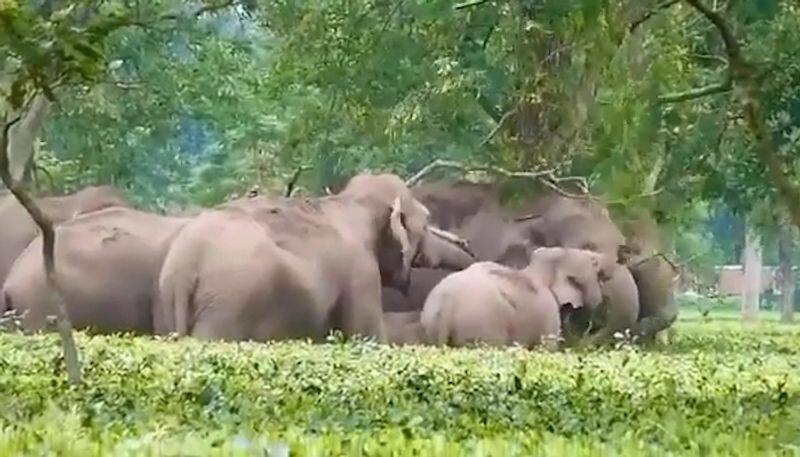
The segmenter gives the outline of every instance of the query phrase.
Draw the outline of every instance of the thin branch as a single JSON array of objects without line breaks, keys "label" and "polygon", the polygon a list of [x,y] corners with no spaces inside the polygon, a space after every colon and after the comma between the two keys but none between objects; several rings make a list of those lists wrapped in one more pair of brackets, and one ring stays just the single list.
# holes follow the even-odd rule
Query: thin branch
[{"label": "thin branch", "polygon": [[488,2],[490,0],[471,0],[458,4],[457,4],[452,8],[455,10],[459,10],[477,6],[481,5]]},{"label": "thin branch", "polygon": [[493,34],[496,29],[497,24],[493,23],[489,28],[482,42],[482,50],[486,50],[489,41]]},{"label": "thin branch", "polygon": [[212,4],[206,5],[200,8],[194,13],[194,17],[198,18],[208,13],[215,12],[219,10],[227,8],[233,5],[235,0],[227,0],[219,4],[213,5]]},{"label": "thin branch", "polygon": [[[440,159],[436,159],[406,180],[406,186],[411,187],[418,185],[424,178],[435,170],[443,168],[448,168],[458,170],[463,173],[476,172],[481,171],[503,176],[507,178],[522,179],[529,179],[534,180],[551,189],[562,196],[569,198],[578,199],[588,198],[596,200],[598,198],[591,195],[588,191],[588,185],[585,178],[576,176],[560,177],[556,177],[554,169],[532,172],[517,172],[511,171],[495,166],[468,166],[458,162]],[[558,185],[561,182],[571,182],[569,181],[578,182],[583,194],[574,194],[564,190]]]},{"label": "thin branch", "polygon": [[622,199],[608,201],[604,201],[606,205],[629,205],[631,201],[644,198],[648,198],[657,196],[665,190],[665,186],[651,191],[645,192]]},{"label": "thin branch", "polygon": [[484,147],[486,145],[503,129],[504,129],[516,113],[516,109],[512,109],[504,114],[497,123],[490,133],[484,138],[480,144],[480,147]]},{"label": "thin branch", "polygon": [[733,87],[733,83],[730,70],[727,70],[727,75],[725,79],[722,83],[714,84],[700,88],[693,89],[683,92],[671,94],[668,94],[658,97],[658,103],[664,104],[671,103],[677,103],[716,94],[730,92]]},{"label": "thin branch", "polygon": [[[224,2],[216,4],[208,4],[201,7],[191,14],[191,18],[197,19],[206,14],[218,11],[233,6],[236,0],[225,0]],[[181,14],[175,13],[170,13],[161,16],[160,18],[163,20],[178,20],[187,16]]]},{"label": "thin branch", "polygon": [[546,170],[538,172],[512,172],[499,167],[489,166],[468,166],[458,162],[441,159],[436,159],[421,169],[411,177],[406,180],[406,186],[412,187],[417,185],[432,172],[438,169],[445,168],[455,169],[465,173],[479,171],[490,172],[508,177],[520,177],[532,179],[537,179],[541,177],[551,175],[554,170]]},{"label": "thin branch", "polygon": [[681,268],[679,264],[672,260],[665,254],[662,252],[657,252],[653,254],[638,261],[634,264],[628,267],[630,268],[634,268],[644,263],[648,262],[657,258],[661,258],[669,264],[673,271],[676,275],[681,272]]},{"label": "thin branch", "polygon": [[463,250],[468,254],[474,258],[477,256],[470,250],[469,244],[467,240],[453,233],[439,228],[431,225],[429,225],[428,228],[429,233],[443,240],[456,245]]},{"label": "thin branch", "polygon": [[640,17],[631,23],[629,27],[629,32],[632,33],[645,22],[657,14],[664,10],[669,8],[677,3],[681,0],[669,0],[658,5],[653,9],[648,11]]},{"label": "thin branch", "polygon": [[285,197],[291,197],[294,191],[299,178],[303,172],[308,170],[310,167],[304,165],[297,168],[288,182],[286,188],[285,193]]}]

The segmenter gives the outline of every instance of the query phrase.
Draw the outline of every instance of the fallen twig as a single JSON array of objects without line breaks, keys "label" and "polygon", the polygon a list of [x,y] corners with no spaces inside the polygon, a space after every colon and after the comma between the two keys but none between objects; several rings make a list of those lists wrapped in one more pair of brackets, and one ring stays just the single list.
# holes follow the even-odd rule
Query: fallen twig
[{"label": "fallen twig", "polygon": [[470,250],[469,244],[467,240],[453,233],[439,228],[434,226],[428,226],[428,229],[431,234],[436,236],[446,241],[454,244],[458,246],[473,257],[476,257],[474,253]]}]

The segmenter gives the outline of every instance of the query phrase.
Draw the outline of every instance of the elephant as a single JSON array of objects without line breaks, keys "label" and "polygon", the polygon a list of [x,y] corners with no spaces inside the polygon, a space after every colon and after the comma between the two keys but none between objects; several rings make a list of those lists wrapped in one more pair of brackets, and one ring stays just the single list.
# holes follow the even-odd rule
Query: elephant
[{"label": "elephant", "polygon": [[313,199],[256,197],[205,212],[184,226],[169,249],[159,279],[159,316],[170,331],[204,340],[252,340],[259,341],[304,338],[320,341],[332,330],[339,330],[346,335],[359,335],[385,342],[386,336],[381,307],[381,285],[407,290],[412,262],[418,258],[436,258],[432,255],[418,256],[420,249],[428,244],[424,238],[435,234],[429,227],[429,211],[413,197],[402,180],[392,174],[360,174],[351,179],[339,194]]},{"label": "elephant", "polygon": [[438,345],[465,346],[480,342],[494,347],[518,344],[528,348],[543,345],[553,348],[560,336],[562,315],[584,307],[594,310],[603,301],[600,283],[604,280],[601,269],[602,255],[592,251],[566,248],[538,248],[531,253],[529,265],[520,271],[492,262],[477,262],[466,269],[449,275],[436,285],[427,298],[420,316],[420,321],[425,333],[426,341]]},{"label": "elephant", "polygon": [[[55,262],[57,277],[65,302],[69,319],[75,328],[86,329],[100,333],[123,332],[150,334],[154,332],[153,310],[155,294],[154,286],[169,242],[189,219],[161,216],[122,207],[111,207],[82,215],[56,226]],[[3,306],[23,315],[22,324],[26,332],[46,329],[46,317],[53,313],[52,292],[47,285],[42,258],[42,237],[38,236],[16,260],[0,293]]]},{"label": "elephant", "polygon": [[608,210],[597,202],[587,197],[568,197],[557,194],[548,194],[537,199],[531,204],[525,214],[516,218],[515,221],[528,223],[518,226],[518,230],[529,245],[533,247],[540,246],[552,247],[557,246],[590,250],[603,254],[604,263],[603,268],[610,277],[618,264],[628,264],[633,253],[627,242],[626,238],[610,216]]},{"label": "elephant", "polygon": [[[406,294],[394,288],[388,287],[382,287],[382,303],[384,312],[391,313],[417,311],[421,310],[430,291],[443,279],[454,272],[454,270],[441,268],[421,268],[415,267],[411,269],[409,289]],[[466,265],[460,270],[470,265]]]},{"label": "elephant", "polygon": [[611,341],[613,336],[616,332],[622,332],[627,329],[635,331],[639,314],[639,300],[638,289],[630,269],[624,265],[615,269],[610,279],[601,283],[601,288],[603,300],[599,307],[592,312],[587,308],[578,309],[562,321],[562,331],[567,339],[574,339],[586,335],[588,344],[602,344]]},{"label": "elephant", "polygon": [[526,222],[514,222],[500,205],[498,191],[492,185],[463,182],[436,182],[412,188],[412,194],[430,210],[432,224],[455,233],[465,239],[478,260],[499,262],[505,265],[521,268],[527,265],[527,253],[521,247],[525,246],[524,231],[520,229]]},{"label": "elephant", "polygon": [[388,312],[384,313],[384,323],[387,334],[387,341],[392,344],[401,345],[416,345],[425,343],[425,333],[420,321],[420,311],[410,311],[408,312]]},{"label": "elephant", "polygon": [[637,327],[637,334],[646,339],[652,339],[655,335],[671,326],[678,317],[678,307],[674,297],[674,290],[675,282],[678,272],[675,266],[660,255],[666,251],[662,233],[655,219],[650,214],[644,214],[626,221],[621,224],[623,230],[628,238],[628,242],[637,253],[630,261],[630,268],[638,289],[640,301],[640,308]]},{"label": "elephant", "polygon": [[[18,202],[15,197],[7,191],[0,194],[0,221],[4,221],[0,228],[0,285],[2,285],[14,261],[36,236],[38,232],[38,228],[26,211]],[[120,191],[110,186],[91,186],[72,194],[63,196],[47,197],[36,199],[36,203],[49,217],[54,224],[59,224],[80,214],[86,213],[113,206],[129,207],[130,205]]]}]

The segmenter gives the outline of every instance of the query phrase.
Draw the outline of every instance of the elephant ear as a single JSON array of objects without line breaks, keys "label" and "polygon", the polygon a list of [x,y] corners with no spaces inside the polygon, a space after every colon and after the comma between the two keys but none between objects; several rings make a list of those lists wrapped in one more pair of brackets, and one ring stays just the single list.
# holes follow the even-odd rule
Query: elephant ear
[{"label": "elephant ear", "polygon": [[556,273],[554,280],[550,288],[557,301],[560,306],[570,305],[574,308],[582,308],[584,304],[583,294],[576,280],[573,278],[564,274]]},{"label": "elephant ear", "polygon": [[392,235],[396,242],[400,245],[402,258],[403,271],[405,273],[410,270],[410,266],[413,259],[413,256],[405,215],[403,211],[402,199],[398,195],[393,202],[390,218],[390,230]]}]

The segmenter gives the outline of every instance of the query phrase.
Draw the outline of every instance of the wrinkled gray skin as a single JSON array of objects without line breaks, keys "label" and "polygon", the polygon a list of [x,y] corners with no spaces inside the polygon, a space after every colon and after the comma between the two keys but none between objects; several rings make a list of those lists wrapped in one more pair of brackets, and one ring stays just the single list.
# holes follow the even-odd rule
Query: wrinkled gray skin
[{"label": "wrinkled gray skin", "polygon": [[[1,286],[15,260],[20,254],[38,234],[38,228],[26,211],[9,191],[0,191],[0,284]],[[51,219],[54,224],[59,224],[78,215],[113,206],[129,207],[130,205],[119,190],[109,186],[88,187],[70,195],[54,197],[45,197],[36,199],[37,204]]]},{"label": "wrinkled gray skin", "polygon": [[427,236],[429,212],[414,198],[397,175],[356,175],[340,194],[311,200],[259,198],[206,212],[185,226],[171,246],[160,276],[160,314],[170,331],[203,339],[254,340],[260,341],[301,338],[321,340],[333,329],[349,335],[371,336],[382,342],[386,337],[380,299],[381,284],[407,289],[410,267]]},{"label": "wrinkled gray skin", "polygon": [[401,345],[417,345],[426,343],[425,333],[420,320],[420,311],[411,311],[409,312],[390,312],[384,313],[384,322],[387,334],[387,341],[392,344]]},{"label": "wrinkled gray skin", "polygon": [[[168,244],[188,219],[166,217],[125,208],[109,208],[79,216],[56,227],[55,261],[57,274],[71,322],[75,328],[104,332],[126,331],[153,334],[153,305],[155,294],[154,288]],[[15,262],[0,293],[1,301],[18,313],[25,313],[22,326],[29,331],[42,330],[46,325],[46,316],[55,314],[55,303],[51,301],[51,290],[47,287],[42,258],[42,239],[39,235]]]},{"label": "wrinkled gray skin", "polygon": [[495,346],[518,344],[529,348],[542,344],[553,345],[561,332],[561,312],[563,307],[595,309],[601,302],[600,276],[601,256],[591,251],[560,248],[540,248],[531,253],[531,263],[523,270],[512,269],[493,262],[479,262],[462,271],[447,276],[431,291],[421,313],[420,320],[428,342],[439,345],[464,346],[479,343]]}]

